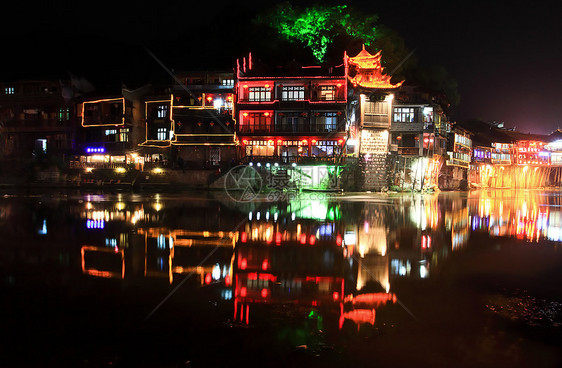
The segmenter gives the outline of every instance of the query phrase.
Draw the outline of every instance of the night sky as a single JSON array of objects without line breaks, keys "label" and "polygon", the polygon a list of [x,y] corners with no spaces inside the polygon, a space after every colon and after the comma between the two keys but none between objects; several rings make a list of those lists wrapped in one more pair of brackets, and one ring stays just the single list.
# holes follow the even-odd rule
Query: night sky
[{"label": "night sky", "polygon": [[[2,47],[2,61],[0,65],[0,78],[4,80],[67,76],[69,72],[93,80],[100,91],[121,82],[132,89],[140,82],[165,77],[166,73],[146,52],[147,47],[167,65],[175,70],[231,68],[237,59],[249,51],[259,54],[259,50],[251,50],[252,40],[264,34],[253,34],[250,22],[256,12],[262,11],[275,2],[236,1],[209,1],[206,8],[191,1],[173,2],[83,2],[82,6],[62,1],[45,2],[39,7],[20,2],[13,5],[9,16],[5,11],[0,39]],[[489,121],[499,121],[520,131],[547,134],[562,126],[562,48],[562,26],[554,3],[511,1],[477,2],[368,1],[355,0],[347,2],[322,1],[323,6],[347,4],[365,12],[378,14],[381,23],[397,31],[405,40],[408,47],[414,49],[418,62],[429,65],[442,65],[458,81],[461,103],[453,111],[453,121],[463,121],[474,118]],[[298,6],[309,2],[297,1]]]}]

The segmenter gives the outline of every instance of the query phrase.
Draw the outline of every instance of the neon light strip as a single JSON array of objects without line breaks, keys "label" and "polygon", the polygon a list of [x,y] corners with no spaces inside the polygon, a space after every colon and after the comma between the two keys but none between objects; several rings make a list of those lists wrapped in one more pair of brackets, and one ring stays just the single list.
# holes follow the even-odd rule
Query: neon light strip
[{"label": "neon light strip", "polygon": [[[176,141],[172,142],[172,145],[176,146],[202,146],[200,145],[207,146],[229,146],[236,145],[238,144],[234,142],[232,143],[191,143],[175,142]],[[150,147],[152,146],[145,145],[145,146]]]},{"label": "neon light strip", "polygon": [[154,103],[168,103],[171,101],[169,100],[153,100],[151,101],[145,101],[145,104]]},{"label": "neon light strip", "polygon": [[[91,127],[110,126],[114,126],[125,125],[125,97],[120,97],[122,98],[104,99],[92,101],[87,101],[83,102],[82,118],[81,125],[84,127]],[[85,115],[85,110],[86,112],[85,105],[88,104],[93,104],[102,102],[117,101],[122,99],[123,110],[122,108],[123,115],[121,124],[109,123],[111,124],[94,124],[84,125]]]},{"label": "neon light strip", "polygon": [[174,135],[179,136],[233,136],[233,134],[227,134],[229,133],[221,134],[186,134],[188,133],[182,134],[179,133]]}]

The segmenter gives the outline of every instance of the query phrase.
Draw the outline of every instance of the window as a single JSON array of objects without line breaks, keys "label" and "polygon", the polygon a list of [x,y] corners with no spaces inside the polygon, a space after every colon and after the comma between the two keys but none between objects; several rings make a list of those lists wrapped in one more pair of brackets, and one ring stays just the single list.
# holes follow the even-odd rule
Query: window
[{"label": "window", "polygon": [[167,138],[167,129],[165,128],[158,128],[157,133],[157,140],[166,140]]},{"label": "window", "polygon": [[159,105],[157,111],[157,117],[160,118],[165,118],[167,117],[168,107],[167,105]]},{"label": "window", "polygon": [[315,122],[311,128],[311,131],[316,132],[329,132],[338,130],[337,123],[337,112],[317,112],[313,115],[315,115]]},{"label": "window", "polygon": [[337,127],[337,117],[335,112],[326,112],[325,115],[325,122],[324,127],[326,131],[335,131]]},{"label": "window", "polygon": [[414,108],[406,108],[401,107],[397,108],[394,108],[394,117],[393,121],[396,122],[403,122],[401,123],[410,122],[415,122],[415,115]]},{"label": "window", "polygon": [[35,144],[35,150],[36,154],[46,154],[47,152],[47,139],[36,139]]},{"label": "window", "polygon": [[255,140],[251,141],[246,146],[246,156],[274,156],[274,146],[269,144],[268,145],[268,141],[262,141]]},{"label": "window", "polygon": [[249,90],[248,100],[251,101],[270,101],[271,99],[271,91],[269,88],[261,87],[250,87]]},{"label": "window", "polygon": [[60,108],[57,117],[59,122],[66,121],[68,121],[70,117],[70,110],[67,106],[66,108]]},{"label": "window", "polygon": [[114,135],[117,134],[117,130],[115,129],[107,129],[105,130],[105,134],[106,136],[110,135]]},{"label": "window", "polygon": [[242,116],[243,117],[240,126],[240,131],[243,132],[267,133],[271,131],[272,125],[272,114],[268,112],[261,112],[257,113],[243,113]]},{"label": "window", "polygon": [[284,112],[280,113],[279,112],[276,122],[275,132],[297,132],[299,124],[299,112]]},{"label": "window", "polygon": [[312,155],[318,157],[330,157],[335,155],[339,155],[341,152],[341,145],[337,141],[329,140],[322,140],[315,143],[311,145]]},{"label": "window", "polygon": [[455,133],[455,143],[457,144],[461,144],[466,146],[471,147],[472,145],[471,139],[465,136],[460,135]]},{"label": "window", "polygon": [[120,129],[119,140],[121,142],[128,142],[129,140],[129,128],[122,128],[124,129]]},{"label": "window", "polygon": [[5,94],[7,95],[11,95],[15,94],[15,88],[13,87],[5,87]]},{"label": "window", "polygon": [[225,86],[233,86],[234,84],[234,80],[232,79],[223,79],[222,81],[222,85]]},{"label": "window", "polygon": [[304,100],[304,86],[284,86],[282,90],[282,100],[287,101],[291,101]]},{"label": "window", "polygon": [[335,100],[335,96],[336,86],[332,85],[327,85],[329,86],[320,86],[320,99],[323,100]]},{"label": "window", "polygon": [[434,112],[433,111],[433,107],[424,107],[423,110],[423,118],[425,123],[432,123],[434,119],[433,120],[434,115],[433,117]]}]

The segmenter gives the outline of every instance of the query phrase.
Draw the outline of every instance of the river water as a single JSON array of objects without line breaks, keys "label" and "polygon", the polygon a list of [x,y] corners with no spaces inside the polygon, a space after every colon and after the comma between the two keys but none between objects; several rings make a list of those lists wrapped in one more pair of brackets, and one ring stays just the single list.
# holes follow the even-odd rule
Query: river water
[{"label": "river water", "polygon": [[562,365],[562,196],[559,192],[493,190],[464,193],[416,194],[349,194],[311,193],[273,202],[264,197],[250,202],[237,202],[222,192],[146,193],[0,193],[0,303],[2,340],[0,366],[153,367],[323,366],[434,367],[557,367]]}]

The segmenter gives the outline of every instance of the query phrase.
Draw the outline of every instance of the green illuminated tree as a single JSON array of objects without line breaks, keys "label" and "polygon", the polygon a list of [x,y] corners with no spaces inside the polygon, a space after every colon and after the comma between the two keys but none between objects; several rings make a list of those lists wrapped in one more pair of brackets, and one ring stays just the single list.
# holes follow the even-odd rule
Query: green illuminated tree
[{"label": "green illuminated tree", "polygon": [[333,43],[335,39],[341,36],[347,36],[368,46],[372,45],[378,35],[375,24],[379,18],[375,15],[367,16],[359,16],[356,12],[345,5],[337,6],[316,6],[304,9],[294,8],[290,3],[282,3],[271,12],[259,18],[257,22],[267,23],[273,28],[285,39],[292,42],[297,41],[308,47],[318,62],[325,61],[329,45]]}]

